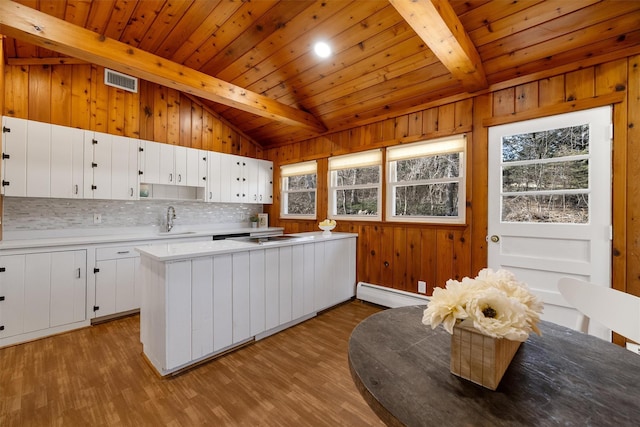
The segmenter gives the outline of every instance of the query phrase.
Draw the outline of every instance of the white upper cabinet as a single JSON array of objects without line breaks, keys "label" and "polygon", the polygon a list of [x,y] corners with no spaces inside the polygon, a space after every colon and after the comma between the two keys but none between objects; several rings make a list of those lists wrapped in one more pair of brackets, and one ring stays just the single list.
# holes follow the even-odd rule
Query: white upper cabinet
[{"label": "white upper cabinet", "polygon": [[160,184],[160,149],[163,144],[151,141],[140,141],[140,170],[142,173],[140,176],[140,181],[144,183],[155,184]]},{"label": "white upper cabinet", "polygon": [[258,166],[258,192],[257,203],[266,204],[273,204],[273,162],[265,160],[257,160]]},{"label": "white upper cabinet", "polygon": [[50,197],[51,150],[51,124],[33,121],[28,121],[27,126],[27,158],[26,171],[27,175],[26,180],[26,195],[29,197]]},{"label": "white upper cabinet", "polygon": [[207,170],[206,174],[207,178],[207,186],[206,193],[207,195],[205,199],[208,202],[222,202],[221,177],[221,165],[222,153],[216,152],[207,152]]},{"label": "white upper cabinet", "polygon": [[4,196],[18,196],[49,197],[50,145],[50,125],[42,123],[9,117],[3,117],[3,178],[2,183]]},{"label": "white upper cabinet", "polygon": [[51,192],[50,196],[54,198],[82,198],[84,190],[83,179],[84,181],[83,165],[84,153],[84,131],[80,129],[55,125],[51,125]]},{"label": "white upper cabinet", "polygon": [[160,144],[159,168],[160,178],[159,184],[169,184],[173,185],[177,184],[177,180],[175,174],[175,150],[173,145],[165,144]]},{"label": "white upper cabinet", "polygon": [[105,133],[89,131],[84,131],[84,198],[89,199],[111,199],[111,190],[112,144],[113,136]]},{"label": "white upper cabinet", "polygon": [[6,196],[26,196],[26,174],[27,152],[27,120],[13,118],[11,117],[3,117],[3,150],[2,157],[3,165],[2,170],[3,174],[2,183],[3,194]]},{"label": "white upper cabinet", "polygon": [[140,184],[160,184],[150,197],[204,200],[208,202],[269,204],[273,202],[273,165],[270,161],[155,142],[10,117],[3,117],[2,192],[6,196],[129,200],[139,200]]},{"label": "white upper cabinet", "polygon": [[111,156],[111,198],[122,200],[135,200],[139,198],[138,167],[138,140],[121,136],[113,136]]},{"label": "white upper cabinet", "polygon": [[67,198],[81,198],[83,194],[83,146],[84,130],[9,117],[3,117],[4,142],[3,163],[3,184],[4,194],[8,196]]}]

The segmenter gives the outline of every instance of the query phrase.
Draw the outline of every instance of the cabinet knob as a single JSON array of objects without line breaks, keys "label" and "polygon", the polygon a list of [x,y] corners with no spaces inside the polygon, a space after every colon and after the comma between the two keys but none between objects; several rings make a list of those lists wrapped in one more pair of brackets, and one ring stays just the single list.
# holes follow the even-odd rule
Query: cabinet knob
[{"label": "cabinet knob", "polygon": [[4,325],[0,325],[0,331],[3,331],[5,329]]}]

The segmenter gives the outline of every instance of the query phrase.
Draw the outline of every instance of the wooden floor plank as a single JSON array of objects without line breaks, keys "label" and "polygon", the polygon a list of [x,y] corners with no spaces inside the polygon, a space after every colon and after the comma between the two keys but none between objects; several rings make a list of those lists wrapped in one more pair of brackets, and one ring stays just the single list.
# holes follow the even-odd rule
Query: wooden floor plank
[{"label": "wooden floor plank", "polygon": [[356,300],[323,313],[308,321],[171,378],[159,378],[142,358],[139,340],[139,316],[132,316],[60,335],[0,350],[0,426],[147,426],[196,426],[200,425],[233,426],[377,426],[383,425],[361,397],[351,379],[347,362],[348,339],[353,328],[363,319],[380,309]]}]

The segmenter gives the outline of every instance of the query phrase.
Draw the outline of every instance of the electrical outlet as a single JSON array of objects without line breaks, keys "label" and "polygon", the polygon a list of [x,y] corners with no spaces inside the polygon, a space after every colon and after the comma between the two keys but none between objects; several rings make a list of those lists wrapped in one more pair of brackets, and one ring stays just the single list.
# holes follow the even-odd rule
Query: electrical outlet
[{"label": "electrical outlet", "polygon": [[426,282],[424,281],[418,281],[418,293],[426,294]]},{"label": "electrical outlet", "polygon": [[97,213],[94,213],[93,216],[93,223],[96,224],[100,224],[102,222],[102,218],[101,214]]}]

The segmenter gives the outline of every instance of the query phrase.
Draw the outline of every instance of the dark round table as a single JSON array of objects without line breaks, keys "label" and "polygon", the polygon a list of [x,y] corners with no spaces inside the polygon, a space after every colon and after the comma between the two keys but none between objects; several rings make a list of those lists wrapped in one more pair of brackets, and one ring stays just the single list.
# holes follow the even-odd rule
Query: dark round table
[{"label": "dark round table", "polygon": [[450,373],[450,335],[440,326],[434,330],[420,323],[425,306],[409,306],[379,312],[362,321],[353,331],[349,341],[348,356],[352,376],[363,397],[383,421],[389,425],[426,426],[640,426],[640,356],[609,342],[548,322],[540,322],[542,336],[532,335],[518,350],[496,391],[489,390]]}]

